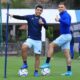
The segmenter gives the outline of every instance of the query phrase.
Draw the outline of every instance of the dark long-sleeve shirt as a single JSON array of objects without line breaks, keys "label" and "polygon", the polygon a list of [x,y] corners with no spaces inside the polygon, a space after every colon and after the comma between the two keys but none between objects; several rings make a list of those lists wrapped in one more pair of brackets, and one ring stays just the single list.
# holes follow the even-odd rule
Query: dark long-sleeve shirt
[{"label": "dark long-sleeve shirt", "polygon": [[60,25],[60,34],[70,34],[70,30],[71,20],[71,16],[66,12],[68,11],[64,11],[60,13],[60,21],[59,19]]},{"label": "dark long-sleeve shirt", "polygon": [[[14,18],[22,20],[27,20],[28,22],[28,37],[35,40],[41,40],[41,32],[42,26],[44,26],[46,30],[48,28],[45,20],[43,17],[34,15],[27,15],[23,16],[13,15],[13,19]],[[43,24],[39,24],[39,19],[43,19],[41,20],[45,23],[42,25]]]}]

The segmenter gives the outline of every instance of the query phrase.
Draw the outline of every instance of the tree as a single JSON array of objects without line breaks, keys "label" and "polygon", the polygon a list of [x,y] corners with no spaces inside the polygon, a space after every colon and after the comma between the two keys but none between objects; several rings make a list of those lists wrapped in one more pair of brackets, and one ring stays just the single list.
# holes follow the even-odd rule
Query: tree
[{"label": "tree", "polygon": [[[25,0],[10,0],[10,8],[26,8]],[[3,2],[2,5],[3,8],[6,8],[7,4],[6,2]]]},{"label": "tree", "polygon": [[24,4],[25,0],[11,0],[11,8],[26,8],[26,5]]}]

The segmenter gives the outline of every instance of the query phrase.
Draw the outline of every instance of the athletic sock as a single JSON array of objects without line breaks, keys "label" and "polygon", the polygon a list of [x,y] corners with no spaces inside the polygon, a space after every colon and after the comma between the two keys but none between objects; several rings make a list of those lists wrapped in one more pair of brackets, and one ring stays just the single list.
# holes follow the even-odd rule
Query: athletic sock
[{"label": "athletic sock", "polygon": [[27,65],[27,61],[23,61],[23,63]]},{"label": "athletic sock", "polygon": [[46,62],[47,63],[49,63],[51,58],[49,57],[47,57]]},{"label": "athletic sock", "polygon": [[71,66],[67,66],[67,71],[71,71]]},{"label": "athletic sock", "polygon": [[35,72],[38,72],[38,70],[35,70]]}]

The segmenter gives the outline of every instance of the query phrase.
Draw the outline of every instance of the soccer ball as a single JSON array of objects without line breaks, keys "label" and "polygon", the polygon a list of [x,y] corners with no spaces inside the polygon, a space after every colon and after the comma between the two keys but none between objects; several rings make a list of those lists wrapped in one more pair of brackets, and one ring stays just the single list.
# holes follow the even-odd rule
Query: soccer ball
[{"label": "soccer ball", "polygon": [[27,76],[28,74],[28,70],[26,69],[21,69],[18,71],[18,75],[21,76]]},{"label": "soccer ball", "polygon": [[51,74],[50,73],[50,69],[49,68],[45,68],[41,70],[41,73],[43,76]]}]

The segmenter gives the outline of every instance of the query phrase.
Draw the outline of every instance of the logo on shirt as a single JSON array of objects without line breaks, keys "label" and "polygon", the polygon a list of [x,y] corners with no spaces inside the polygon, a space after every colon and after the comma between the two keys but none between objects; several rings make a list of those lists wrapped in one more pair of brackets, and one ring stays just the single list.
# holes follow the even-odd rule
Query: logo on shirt
[{"label": "logo on shirt", "polygon": [[34,20],[34,18],[31,19]]},{"label": "logo on shirt", "polygon": [[35,19],[38,19],[38,17],[35,17]]}]

